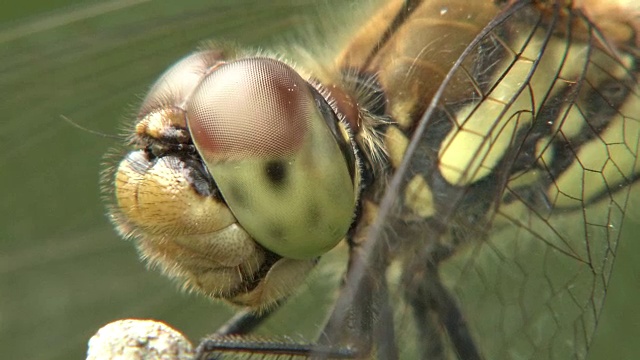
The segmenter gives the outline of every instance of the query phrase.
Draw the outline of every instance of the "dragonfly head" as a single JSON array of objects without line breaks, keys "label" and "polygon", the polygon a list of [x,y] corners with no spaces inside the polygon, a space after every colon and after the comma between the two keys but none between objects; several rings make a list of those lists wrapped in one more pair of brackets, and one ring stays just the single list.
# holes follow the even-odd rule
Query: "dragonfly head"
[{"label": "dragonfly head", "polygon": [[111,218],[124,236],[135,238],[142,256],[171,276],[182,279],[186,287],[198,289],[213,297],[226,299],[237,304],[263,308],[292,292],[316,263],[318,257],[329,251],[346,235],[354,218],[361,177],[351,132],[326,95],[284,62],[264,57],[236,57],[214,48],[189,55],[177,63],[156,81],[142,103],[130,142],[133,148],[115,168],[108,187],[113,189],[115,203],[111,209]]}]

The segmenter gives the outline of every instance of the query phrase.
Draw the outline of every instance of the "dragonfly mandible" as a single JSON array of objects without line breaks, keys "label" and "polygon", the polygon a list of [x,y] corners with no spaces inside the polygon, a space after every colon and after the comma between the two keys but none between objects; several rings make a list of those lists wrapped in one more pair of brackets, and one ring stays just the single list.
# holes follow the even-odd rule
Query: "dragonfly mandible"
[{"label": "dragonfly mandible", "polygon": [[[353,35],[333,61],[318,64],[314,56],[301,51],[295,62],[264,52],[248,51],[223,43],[211,43],[174,64],[152,87],[141,106],[129,140],[130,150],[106,177],[113,199],[109,215],[122,236],[134,238],[143,258],[188,288],[248,309],[200,346],[198,355],[205,359],[251,353],[256,356],[423,358],[435,359],[586,358],[604,299],[621,228],[630,200],[638,195],[640,128],[640,92],[638,88],[638,20],[633,13],[587,1],[393,1],[384,2]],[[348,266],[332,310],[316,344],[274,344],[244,340],[236,335],[248,333],[297,291],[325,253],[336,246],[348,247]]]}]

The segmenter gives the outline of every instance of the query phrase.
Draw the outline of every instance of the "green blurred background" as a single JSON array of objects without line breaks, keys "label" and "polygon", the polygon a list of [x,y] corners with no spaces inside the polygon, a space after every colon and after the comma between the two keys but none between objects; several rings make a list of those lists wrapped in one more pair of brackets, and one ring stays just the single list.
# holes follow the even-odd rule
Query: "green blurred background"
[{"label": "green blurred background", "polygon": [[[102,325],[115,319],[129,317],[162,319],[180,329],[194,340],[209,332],[230,315],[228,310],[196,295],[184,294],[159,274],[145,270],[131,243],[119,240],[105,216],[99,189],[99,177],[105,153],[117,144],[116,140],[87,133],[62,120],[64,116],[85,127],[107,134],[118,134],[122,123],[130,119],[146,89],[165,68],[206,39],[215,38],[231,39],[246,45],[268,45],[296,35],[296,30],[318,17],[313,1],[146,1],[142,0],[98,1],[57,1],[24,1],[3,5],[0,15],[0,109],[4,119],[0,122],[0,187],[2,194],[0,215],[0,357],[8,359],[83,359],[88,338]],[[640,260],[639,225],[626,227],[619,249],[609,295],[595,342],[592,359],[634,359],[640,352]],[[640,219],[640,210],[634,209],[633,219]],[[282,314],[278,325],[287,319]]]}]

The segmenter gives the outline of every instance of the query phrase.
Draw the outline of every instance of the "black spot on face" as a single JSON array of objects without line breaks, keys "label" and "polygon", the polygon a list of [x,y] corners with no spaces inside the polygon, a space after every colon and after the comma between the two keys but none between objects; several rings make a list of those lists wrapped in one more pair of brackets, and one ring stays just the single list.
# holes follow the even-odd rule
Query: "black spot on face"
[{"label": "black spot on face", "polygon": [[245,189],[241,186],[235,184],[231,186],[229,196],[226,200],[228,202],[232,202],[234,206],[242,207],[245,208],[249,207],[248,199],[245,194],[246,193]]},{"label": "black spot on face", "polygon": [[277,224],[271,224],[268,229],[269,235],[273,240],[282,240],[284,236],[285,232],[282,226]]},{"label": "black spot on face", "polygon": [[267,178],[271,184],[275,187],[281,187],[285,183],[287,175],[287,170],[286,165],[281,161],[269,161],[265,166],[264,170]]},{"label": "black spot on face", "polygon": [[306,216],[306,221],[307,225],[310,229],[314,229],[318,227],[320,223],[320,213],[318,210],[318,205],[314,203],[312,203],[307,207]]}]

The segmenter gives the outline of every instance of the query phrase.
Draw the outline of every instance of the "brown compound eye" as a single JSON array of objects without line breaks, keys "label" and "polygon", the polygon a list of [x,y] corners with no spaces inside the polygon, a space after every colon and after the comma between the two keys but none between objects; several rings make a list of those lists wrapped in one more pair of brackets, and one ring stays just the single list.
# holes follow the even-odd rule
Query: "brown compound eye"
[{"label": "brown compound eye", "polygon": [[143,117],[152,111],[160,108],[171,107],[182,107],[187,98],[206,75],[213,68],[224,62],[223,52],[216,50],[198,51],[185,57],[169,68],[154,84],[149,91],[140,108],[139,117]]},{"label": "brown compound eye", "polygon": [[245,230],[260,244],[281,256],[299,259],[315,257],[331,249],[346,233],[352,221],[356,198],[353,162],[348,159],[326,119],[326,112],[312,87],[289,66],[279,61],[265,58],[249,58],[221,65],[204,78],[188,100],[186,106],[188,127],[195,145],[216,182],[229,207]]}]

